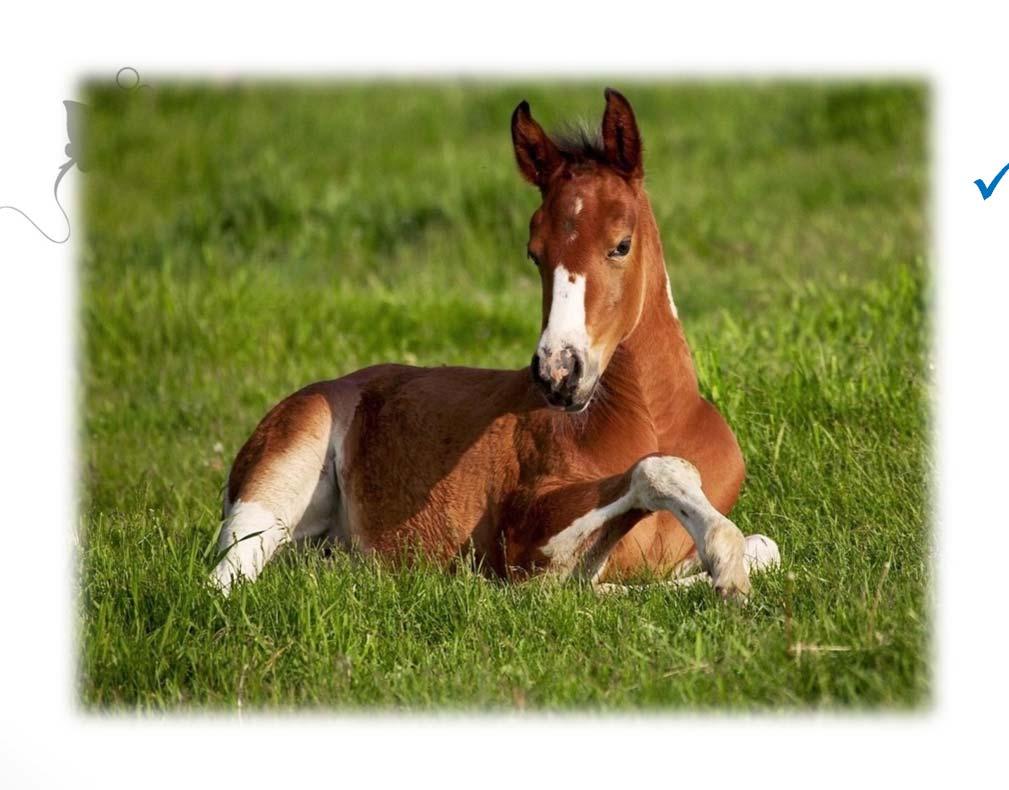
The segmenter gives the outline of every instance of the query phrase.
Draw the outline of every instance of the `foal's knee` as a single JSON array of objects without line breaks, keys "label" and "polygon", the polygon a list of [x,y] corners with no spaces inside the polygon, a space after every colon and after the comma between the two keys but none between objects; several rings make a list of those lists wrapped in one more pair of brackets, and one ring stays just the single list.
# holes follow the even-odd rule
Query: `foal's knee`
[{"label": "foal's knee", "polygon": [[698,470],[689,462],[679,457],[655,455],[646,457],[637,463],[632,474],[631,486],[645,509],[652,510],[667,509],[671,500],[683,499],[689,496],[692,490],[700,490],[701,480]]}]

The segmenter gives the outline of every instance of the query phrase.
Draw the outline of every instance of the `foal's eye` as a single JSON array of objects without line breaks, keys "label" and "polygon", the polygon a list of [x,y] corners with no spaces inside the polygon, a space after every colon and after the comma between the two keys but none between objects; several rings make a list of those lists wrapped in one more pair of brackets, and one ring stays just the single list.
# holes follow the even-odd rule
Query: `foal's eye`
[{"label": "foal's eye", "polygon": [[627,237],[620,242],[615,248],[608,253],[608,257],[613,258],[623,258],[629,253],[631,246],[631,238]]}]

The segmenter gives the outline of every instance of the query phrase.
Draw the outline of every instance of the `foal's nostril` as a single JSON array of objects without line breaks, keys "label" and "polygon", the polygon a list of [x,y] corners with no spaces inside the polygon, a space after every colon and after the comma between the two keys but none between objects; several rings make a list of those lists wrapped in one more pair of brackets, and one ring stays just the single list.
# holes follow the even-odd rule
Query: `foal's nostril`
[{"label": "foal's nostril", "polygon": [[564,347],[560,353],[556,373],[556,378],[559,384],[563,384],[570,388],[574,388],[580,380],[583,370],[583,365],[582,358],[576,349],[569,347]]},{"label": "foal's nostril", "polygon": [[576,349],[570,349],[573,359],[571,365],[571,372],[570,376],[573,382],[577,383],[581,379],[584,367],[584,366],[581,354]]},{"label": "foal's nostril", "polygon": [[574,347],[566,346],[557,351],[538,351],[533,356],[530,364],[532,379],[553,406],[566,406],[570,404],[581,382],[584,370],[584,361],[582,356]]},{"label": "foal's nostril", "polygon": [[573,347],[564,347],[556,356],[550,371],[550,385],[555,392],[566,395],[572,394],[577,388],[580,382],[583,366],[580,354]]}]

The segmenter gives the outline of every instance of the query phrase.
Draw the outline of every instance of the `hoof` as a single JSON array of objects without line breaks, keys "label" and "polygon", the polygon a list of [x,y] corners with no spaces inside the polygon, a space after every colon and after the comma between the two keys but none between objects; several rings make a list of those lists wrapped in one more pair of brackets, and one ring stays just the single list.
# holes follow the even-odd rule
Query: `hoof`
[{"label": "hoof", "polygon": [[716,592],[723,600],[745,603],[749,596],[751,589],[751,584],[744,570],[742,573],[734,574],[730,577],[725,577],[720,580],[713,580],[713,585]]},{"label": "hoof", "polygon": [[709,530],[706,540],[703,560],[712,579],[712,585],[721,598],[728,600],[744,601],[749,595],[751,588],[745,558],[746,541],[739,529],[726,518],[723,522]]}]

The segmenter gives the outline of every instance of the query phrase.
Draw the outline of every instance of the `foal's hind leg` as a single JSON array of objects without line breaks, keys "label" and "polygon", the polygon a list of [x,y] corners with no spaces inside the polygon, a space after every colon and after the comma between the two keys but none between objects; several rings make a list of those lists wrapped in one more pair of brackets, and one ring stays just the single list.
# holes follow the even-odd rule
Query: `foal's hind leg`
[{"label": "foal's hind leg", "polygon": [[319,391],[308,388],[284,400],[265,417],[235,460],[229,480],[229,492],[234,501],[226,500],[225,517],[218,541],[221,558],[211,575],[211,582],[227,595],[237,578],[254,580],[279,547],[294,540],[324,533],[332,524],[334,507],[338,497],[333,446],[334,422],[329,402]]},{"label": "foal's hind leg", "polygon": [[580,575],[596,581],[613,546],[635,523],[632,515],[665,510],[675,514],[694,540],[701,565],[711,577],[713,586],[724,597],[744,597],[749,593],[750,585],[744,560],[745,540],[738,528],[727,518],[716,510],[702,492],[700,476],[695,468],[685,460],[669,456],[649,456],[640,461],[625,475],[608,503],[583,515],[548,540],[540,550],[554,572]]},{"label": "foal's hind leg", "polygon": [[300,477],[292,470],[286,470],[291,485],[286,496],[262,496],[245,501],[240,499],[229,508],[218,539],[218,552],[221,557],[211,576],[212,583],[227,595],[236,579],[255,580],[276,551],[285,544],[324,535],[331,529],[337,496],[331,462],[323,464],[321,474],[315,472],[312,466]]}]

